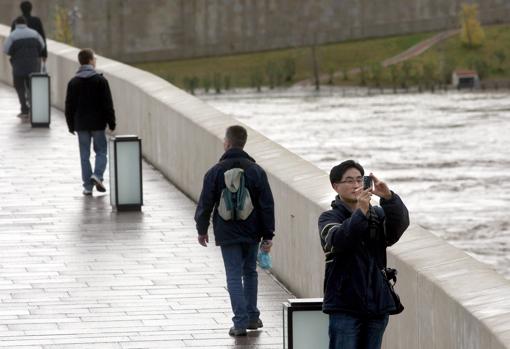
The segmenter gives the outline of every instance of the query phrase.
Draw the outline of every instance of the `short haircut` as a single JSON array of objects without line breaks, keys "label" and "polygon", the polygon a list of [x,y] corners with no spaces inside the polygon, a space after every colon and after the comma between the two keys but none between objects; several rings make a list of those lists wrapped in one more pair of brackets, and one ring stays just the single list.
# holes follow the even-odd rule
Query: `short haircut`
[{"label": "short haircut", "polygon": [[20,8],[21,10],[24,15],[30,15],[32,8],[32,3],[31,5],[30,1],[23,1],[22,3],[21,1]]},{"label": "short haircut", "polygon": [[347,160],[335,166],[331,169],[330,174],[330,180],[331,184],[337,183],[341,181],[345,172],[351,168],[355,168],[356,169],[360,172],[363,177],[364,173],[364,170],[362,166],[358,163],[353,160]]},{"label": "short haircut", "polygon": [[15,24],[27,24],[27,22],[25,18],[26,17],[20,16],[15,19]]},{"label": "short haircut", "polygon": [[227,128],[225,137],[232,147],[237,148],[244,148],[245,145],[247,140],[247,130],[243,127],[238,125],[234,125]]},{"label": "short haircut", "polygon": [[80,64],[81,65],[85,65],[90,64],[94,57],[94,52],[93,50],[89,48],[81,49],[78,55],[78,60]]}]

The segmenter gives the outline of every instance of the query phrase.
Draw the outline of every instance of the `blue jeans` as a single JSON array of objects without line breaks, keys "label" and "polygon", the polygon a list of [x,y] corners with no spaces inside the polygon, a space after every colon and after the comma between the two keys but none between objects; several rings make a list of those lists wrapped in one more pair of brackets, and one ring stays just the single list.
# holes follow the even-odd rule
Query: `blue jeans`
[{"label": "blue jeans", "polygon": [[363,318],[344,313],[329,314],[329,336],[330,338],[329,349],[380,349],[382,343],[383,335],[389,319],[388,315],[370,318]]},{"label": "blue jeans", "polygon": [[246,329],[249,322],[256,321],[259,317],[260,313],[257,307],[258,274],[256,268],[256,262],[258,250],[258,244],[241,243],[243,244],[236,244],[221,246],[221,250],[226,271],[227,287],[230,297],[231,304],[234,315],[232,319],[236,329]]},{"label": "blue jeans", "polygon": [[[93,186],[91,179],[92,174],[96,175],[102,182],[103,178],[103,175],[105,171],[107,162],[107,140],[104,130],[100,130],[96,131],[77,131],[78,136],[81,165],[83,188],[87,190],[92,190]],[[92,170],[90,160],[90,152],[91,140],[93,143],[93,148],[96,155],[95,158],[95,163],[94,170]]]}]

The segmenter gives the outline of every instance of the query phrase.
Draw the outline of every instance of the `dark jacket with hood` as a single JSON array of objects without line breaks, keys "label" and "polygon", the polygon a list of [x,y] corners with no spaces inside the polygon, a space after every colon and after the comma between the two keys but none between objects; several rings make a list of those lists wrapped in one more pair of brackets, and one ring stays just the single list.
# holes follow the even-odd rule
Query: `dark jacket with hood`
[{"label": "dark jacket with hood", "polygon": [[[219,162],[208,171],[204,178],[202,190],[195,214],[196,227],[199,235],[207,234],[211,213],[213,214],[213,227],[216,245],[225,245],[239,243],[256,243],[263,239],[272,239],[275,225],[273,196],[265,172],[246,152],[238,148],[231,148],[224,153]],[[217,210],[222,191],[225,187],[224,173],[227,169],[231,168],[235,161],[241,161],[248,162],[248,166],[244,170],[246,185],[253,202],[254,210],[246,220],[240,220],[226,221],[221,218]]]},{"label": "dark jacket with hood", "polygon": [[103,76],[95,71],[92,65],[82,65],[75,76],[68,82],[65,106],[65,114],[68,127],[70,132],[79,131],[87,131],[104,130],[107,124],[112,131],[116,126],[115,115],[111,93],[108,82]]},{"label": "dark jacket with hood", "polygon": [[[35,30],[41,37],[42,38],[44,43],[44,47],[40,56],[46,58],[47,56],[46,39],[45,34],[41,20],[37,17],[36,16],[32,16],[28,13],[27,15],[26,13],[22,15],[26,20],[28,28]],[[11,32],[15,30],[16,26],[15,21],[13,21],[11,25]]]},{"label": "dark jacket with hood", "polygon": [[396,309],[395,305],[387,285],[383,278],[381,270],[386,267],[386,248],[397,242],[409,224],[408,210],[398,195],[392,192],[392,199],[386,200],[381,198],[379,207],[370,207],[369,218],[359,209],[353,212],[338,196],[332,203],[332,209],[322,213],[319,219],[319,228],[321,243],[326,256],[326,268],[325,273],[323,311],[327,313],[345,312],[361,316],[375,316],[387,314]]}]

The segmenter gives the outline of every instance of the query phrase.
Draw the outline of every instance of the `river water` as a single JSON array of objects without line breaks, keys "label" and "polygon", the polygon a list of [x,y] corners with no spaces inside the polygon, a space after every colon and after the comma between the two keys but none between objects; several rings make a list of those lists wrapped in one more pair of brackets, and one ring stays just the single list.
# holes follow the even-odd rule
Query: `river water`
[{"label": "river water", "polygon": [[351,158],[357,160],[370,172],[387,182],[391,189],[399,193],[410,210],[413,221],[490,266],[510,280],[510,93],[506,92],[454,92],[411,94],[383,94],[368,96],[366,90],[333,88],[317,93],[308,89],[294,89],[262,92],[238,91],[220,95],[204,94],[199,97],[218,109],[236,118],[327,172],[340,161]]}]

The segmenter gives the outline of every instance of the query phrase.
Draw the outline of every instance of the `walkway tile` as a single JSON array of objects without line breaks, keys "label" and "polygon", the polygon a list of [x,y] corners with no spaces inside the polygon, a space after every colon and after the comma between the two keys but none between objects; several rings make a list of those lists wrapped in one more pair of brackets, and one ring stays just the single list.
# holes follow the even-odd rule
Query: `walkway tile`
[{"label": "walkway tile", "polygon": [[108,193],[85,198],[81,193],[77,138],[68,133],[62,113],[53,108],[51,128],[33,128],[16,117],[18,104],[14,89],[0,84],[0,143],[3,147],[0,157],[0,288],[0,348],[31,349],[98,348],[102,349],[153,348],[256,348],[269,349],[282,347],[281,303],[292,297],[267,272],[259,272],[259,292],[260,306],[265,327],[261,331],[251,331],[248,337],[235,339],[228,336],[231,318],[223,266],[219,249],[212,245],[205,249],[197,244],[193,219],[195,204],[173,186],[158,172],[147,163],[143,164],[145,206],[142,212],[114,213],[111,209]]}]

